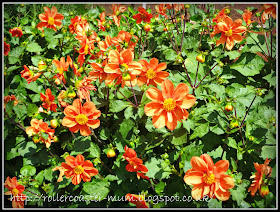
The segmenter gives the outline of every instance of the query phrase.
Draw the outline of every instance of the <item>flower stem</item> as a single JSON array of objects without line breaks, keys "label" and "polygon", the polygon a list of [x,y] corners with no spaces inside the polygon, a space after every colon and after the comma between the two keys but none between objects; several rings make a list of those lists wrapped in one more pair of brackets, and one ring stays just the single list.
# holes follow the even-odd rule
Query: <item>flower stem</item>
[{"label": "flower stem", "polygon": [[178,23],[175,15],[174,4],[172,4],[173,14],[173,16],[175,20],[174,23],[175,21],[174,25],[175,24],[178,34],[180,33],[177,25],[178,25]]},{"label": "flower stem", "polygon": [[104,179],[98,172],[97,174],[100,178],[100,179],[104,180]]},{"label": "flower stem", "polygon": [[185,67],[185,63],[183,63],[184,67],[186,71],[187,76],[190,84],[191,86],[192,88],[193,86],[191,82],[191,80],[186,67]]},{"label": "flower stem", "polygon": [[141,59],[142,53],[143,53],[146,42],[147,38],[148,32],[146,32],[144,43],[142,47],[142,49],[141,53],[139,57],[139,59]]},{"label": "flower stem", "polygon": [[198,60],[197,70],[194,84],[195,85],[193,85],[195,89],[196,87],[195,86],[197,79],[199,67],[200,62]]},{"label": "flower stem", "polygon": [[100,158],[98,158],[102,165],[112,174],[114,174],[111,169],[110,169],[102,162]]},{"label": "flower stem", "polygon": [[247,111],[246,112],[246,113],[241,124],[240,128],[242,128],[247,115],[248,115],[250,109],[257,95],[256,94],[252,101]]},{"label": "flower stem", "polygon": [[25,132],[26,132],[26,129],[19,123],[17,123],[9,117],[6,111],[5,112],[5,117],[6,117],[16,126],[21,129]]},{"label": "flower stem", "polygon": [[198,88],[198,87],[206,77],[214,68],[218,63],[216,63],[207,73],[204,77],[195,88],[195,89]]},{"label": "flower stem", "polygon": [[121,92],[121,90],[120,92],[118,88],[115,89],[128,101],[135,107],[138,107],[133,103]]},{"label": "flower stem", "polygon": [[130,79],[130,83],[133,94],[136,106],[136,107],[140,107],[139,106],[135,93],[135,92],[133,88],[131,80]]},{"label": "flower stem", "polygon": [[[177,54],[179,52],[178,47],[175,40],[173,32],[173,30],[171,30],[172,34],[174,39],[175,45],[173,43],[173,39],[171,39],[171,36],[169,34],[169,29],[168,31],[167,26],[165,22],[165,21],[162,22],[164,23],[166,30],[167,28],[167,31],[169,38],[171,41],[171,43],[173,47],[174,51],[176,51]],[[176,44],[176,49],[175,47]]]},{"label": "flower stem", "polygon": [[50,81],[44,74],[43,72],[42,74],[52,86],[53,86],[60,92],[62,91]]},{"label": "flower stem", "polygon": [[187,16],[187,9],[185,9],[185,15],[184,22],[184,26],[182,36],[180,49],[180,53],[182,50],[183,40],[185,31],[185,27]]},{"label": "flower stem", "polygon": [[228,115],[227,115],[223,109],[224,108],[221,108],[224,113],[228,119],[229,119]]},{"label": "flower stem", "polygon": [[245,143],[242,135],[241,128],[239,128],[239,131],[243,145],[244,150],[245,148]]}]

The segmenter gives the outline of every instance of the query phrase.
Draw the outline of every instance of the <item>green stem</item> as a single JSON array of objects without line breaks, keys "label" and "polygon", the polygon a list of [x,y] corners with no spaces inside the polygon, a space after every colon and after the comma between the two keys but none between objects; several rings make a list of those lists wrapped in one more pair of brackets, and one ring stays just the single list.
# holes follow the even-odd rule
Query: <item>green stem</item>
[{"label": "green stem", "polygon": [[246,112],[246,113],[241,124],[240,128],[242,128],[245,120],[253,103],[257,95],[256,94],[252,101],[247,111]]}]

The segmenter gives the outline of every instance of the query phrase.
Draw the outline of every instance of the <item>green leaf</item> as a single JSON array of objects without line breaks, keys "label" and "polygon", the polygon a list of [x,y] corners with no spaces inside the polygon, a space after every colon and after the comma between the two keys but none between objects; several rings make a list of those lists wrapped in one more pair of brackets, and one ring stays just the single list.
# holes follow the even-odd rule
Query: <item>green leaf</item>
[{"label": "green leaf", "polygon": [[163,53],[165,56],[166,60],[172,61],[176,61],[175,60],[177,57],[177,53],[172,49],[168,49],[163,52]]},{"label": "green leaf", "polygon": [[91,142],[90,144],[90,148],[87,150],[91,153],[87,156],[90,157],[95,158],[99,157],[98,158],[100,157],[100,153],[101,151],[98,145],[94,143]]},{"label": "green leaf", "polygon": [[216,199],[210,199],[210,201],[208,203],[208,207],[211,208],[222,208],[222,201],[220,201]]},{"label": "green leaf", "polygon": [[26,165],[28,166],[25,166],[20,169],[20,173],[24,176],[30,176],[28,177],[35,175],[36,173],[36,168],[30,165]]},{"label": "green leaf", "polygon": [[22,55],[25,49],[24,47],[19,46],[14,48],[10,51],[9,56],[10,56],[18,58]]},{"label": "green leaf", "polygon": [[27,109],[25,105],[24,104],[20,104],[20,103],[12,108],[14,109],[14,110],[16,114],[19,119],[23,119],[25,114],[27,113]]},{"label": "green leaf", "polygon": [[161,159],[151,158],[145,164],[146,168],[147,166],[148,172],[145,174],[150,178],[152,178],[160,180],[168,178],[171,173],[172,172],[167,172],[163,170],[163,168],[165,164],[164,163],[162,167],[162,162],[165,162]]},{"label": "green leaf", "polygon": [[30,103],[29,105],[28,103],[27,114],[29,116],[31,116],[38,111],[38,109],[37,105]]},{"label": "green leaf", "polygon": [[128,134],[129,131],[134,127],[135,123],[135,122],[130,119],[125,119],[120,125],[119,132],[122,134],[123,138],[126,138]]},{"label": "green leaf", "polygon": [[111,100],[110,103],[109,110],[114,113],[120,112],[121,111],[130,105],[131,104],[127,101],[117,100]]},{"label": "green leaf", "polygon": [[236,141],[231,137],[228,137],[225,141],[225,142],[228,146],[233,148],[236,149],[238,148]]},{"label": "green leaf", "polygon": [[44,170],[40,171],[36,176],[35,179],[40,186],[43,182],[44,178]]},{"label": "green leaf", "polygon": [[237,185],[236,188],[237,189],[233,189],[231,190],[232,200],[233,200],[237,202],[238,206],[240,206],[242,202],[246,197],[248,193],[247,194],[247,190],[245,186],[246,186],[243,182],[241,185]]},{"label": "green leaf", "polygon": [[39,44],[37,43],[31,43],[27,45],[26,50],[30,52],[42,52],[43,50]]},{"label": "green leaf", "polygon": [[88,194],[90,195],[90,200],[93,201],[95,200],[100,201],[107,197],[107,196],[110,191],[108,188],[110,183],[104,180],[96,179],[94,179],[90,182],[85,182],[83,185],[83,191]]},{"label": "green leaf", "polygon": [[189,139],[192,140],[195,138],[199,137],[200,138],[207,134],[209,131],[209,125],[208,121],[207,123],[198,124],[200,125],[195,128],[193,133],[192,134]]},{"label": "green leaf", "polygon": [[90,137],[86,137],[80,136],[74,140],[74,145],[72,149],[72,151],[70,155],[74,155],[83,154],[86,152],[90,152],[89,157],[95,158],[93,157],[99,157],[100,155],[100,149],[97,145],[92,142]]},{"label": "green leaf", "polygon": [[247,76],[254,76],[260,73],[261,69],[263,68],[265,64],[263,59],[259,56],[255,54],[251,53],[247,52],[249,53],[245,53],[241,54],[241,55],[237,61],[230,66],[231,69],[234,69],[241,73],[242,75]]},{"label": "green leaf", "polygon": [[187,131],[184,129],[180,129],[174,133],[172,139],[171,143],[175,145],[180,145],[186,143],[187,143]]},{"label": "green leaf", "polygon": [[266,158],[273,159],[276,157],[276,146],[263,146],[261,150],[261,159],[262,157],[265,161]]},{"label": "green leaf", "polygon": [[224,55],[227,56],[229,56],[229,59],[232,60],[233,60],[240,56],[241,54],[239,51],[235,50],[231,51],[225,51]]},{"label": "green leaf", "polygon": [[8,56],[9,65],[10,64],[12,65],[18,62],[20,62],[19,58],[12,56]]}]

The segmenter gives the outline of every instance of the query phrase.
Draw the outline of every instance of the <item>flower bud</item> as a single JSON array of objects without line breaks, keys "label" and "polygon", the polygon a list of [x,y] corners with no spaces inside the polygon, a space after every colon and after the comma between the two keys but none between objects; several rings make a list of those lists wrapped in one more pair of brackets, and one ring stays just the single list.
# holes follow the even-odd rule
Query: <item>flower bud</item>
[{"label": "flower bud", "polygon": [[226,8],[224,11],[225,14],[230,14],[230,12],[231,12],[229,8]]},{"label": "flower bud", "polygon": [[34,142],[34,143],[38,143],[40,140],[40,136],[38,135],[34,135],[32,139]]},{"label": "flower bud", "polygon": [[188,4],[184,4],[185,9],[191,8],[190,7],[190,5]]},{"label": "flower bud", "polygon": [[116,154],[114,150],[115,149],[110,149],[107,153],[107,157],[109,158],[117,156],[116,155]]},{"label": "flower bud", "polygon": [[268,186],[264,186],[262,185],[260,189],[260,195],[263,197],[269,194],[269,190]]},{"label": "flower bud", "polygon": [[149,32],[151,29],[151,25],[150,24],[146,24],[144,27],[144,31]]},{"label": "flower bud", "polygon": [[260,17],[262,15],[258,12],[256,13],[255,14],[256,17]]},{"label": "flower bud", "polygon": [[67,98],[75,98],[76,96],[76,92],[74,91],[69,91],[67,96],[69,97]]},{"label": "flower bud", "polygon": [[204,63],[205,59],[205,56],[203,54],[199,54],[196,58],[197,61],[201,63]]},{"label": "flower bud", "polygon": [[239,124],[238,121],[239,120],[234,119],[236,120],[232,120],[230,123],[230,127],[231,129],[236,128],[237,128]]},{"label": "flower bud", "polygon": [[254,141],[254,136],[250,135],[252,136],[249,136],[249,141]]},{"label": "flower bud", "polygon": [[170,156],[166,153],[165,153],[161,155],[162,159],[168,159],[169,157]]},{"label": "flower bud", "polygon": [[51,125],[52,128],[57,128],[58,124],[58,121],[56,119],[53,119],[50,121]]},{"label": "flower bud", "polygon": [[39,64],[38,62],[38,67],[40,71],[42,71],[46,69],[47,67],[46,63],[42,60],[40,60]]},{"label": "flower bud", "polygon": [[233,110],[233,105],[232,107],[231,103],[227,103],[225,107],[225,109],[228,113],[229,112]]}]

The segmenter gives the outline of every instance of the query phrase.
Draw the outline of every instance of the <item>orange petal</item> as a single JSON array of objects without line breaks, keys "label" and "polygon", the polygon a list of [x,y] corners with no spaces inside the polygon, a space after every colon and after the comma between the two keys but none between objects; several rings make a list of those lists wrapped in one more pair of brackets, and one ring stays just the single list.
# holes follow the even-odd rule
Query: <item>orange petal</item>
[{"label": "orange petal", "polygon": [[202,158],[195,156],[193,156],[190,161],[190,163],[192,167],[193,170],[196,171],[207,172],[208,170],[207,164],[205,162]]},{"label": "orange petal", "polygon": [[227,50],[231,50],[232,49],[234,45],[234,41],[232,35],[231,37],[227,37],[226,44],[226,46]]},{"label": "orange petal", "polygon": [[80,99],[76,99],[73,101],[73,105],[76,110],[77,113],[80,114],[81,114],[81,111],[82,107]]},{"label": "orange petal", "polygon": [[162,113],[158,115],[154,115],[152,119],[153,124],[155,128],[159,128],[159,129],[164,127],[165,126],[166,112],[164,111],[162,111]]},{"label": "orange petal", "polygon": [[78,154],[75,159],[76,164],[79,165],[83,165],[84,161],[84,156],[80,154]]},{"label": "orange petal", "polygon": [[67,106],[64,110],[64,113],[65,115],[70,117],[73,118],[74,118],[79,114],[75,107],[71,105]]},{"label": "orange petal", "polygon": [[75,157],[73,156],[67,156],[65,159],[66,164],[73,168],[75,167]]},{"label": "orange petal", "polygon": [[123,63],[129,64],[133,59],[134,57],[134,55],[132,51],[128,49],[123,50],[120,54],[120,56],[123,60]]},{"label": "orange petal", "polygon": [[158,65],[159,62],[157,58],[152,58],[150,61],[149,65],[149,69],[155,70]]},{"label": "orange petal", "polygon": [[190,108],[195,104],[196,100],[195,96],[191,95],[192,94],[187,94],[186,96],[182,101],[178,102],[177,102],[180,106],[181,108],[188,109]]},{"label": "orange petal", "polygon": [[173,99],[176,101],[179,101],[185,98],[189,91],[189,88],[187,84],[181,83],[175,88],[172,98]]},{"label": "orange petal", "polygon": [[184,178],[184,182],[189,185],[198,185],[202,183],[203,183],[203,172],[197,171],[193,171],[187,174],[185,174]]},{"label": "orange petal", "polygon": [[92,133],[88,126],[86,125],[81,125],[80,128],[80,134],[83,136],[88,136]]},{"label": "orange petal", "polygon": [[225,189],[230,189],[234,187],[234,179],[231,177],[227,175],[222,175],[220,179],[221,188],[222,187]]},{"label": "orange petal", "polygon": [[161,104],[157,102],[149,102],[151,103],[147,103],[144,108],[144,111],[147,116],[149,116],[158,115],[162,110],[162,104]]},{"label": "orange petal", "polygon": [[99,127],[100,125],[100,120],[90,120],[87,122],[87,126],[92,127],[90,128],[95,129]]},{"label": "orange petal", "polygon": [[73,127],[76,125],[77,125],[77,123],[75,119],[76,118],[74,118],[67,116],[65,117],[64,117],[62,121],[62,125],[68,127],[68,128]]},{"label": "orange petal", "polygon": [[222,33],[220,39],[216,41],[216,46],[220,46],[218,45],[223,44],[226,42],[227,38],[224,33]]},{"label": "orange petal", "polygon": [[94,103],[92,102],[86,102],[83,106],[81,112],[87,116],[89,116],[93,114],[96,110],[96,107]]},{"label": "orange petal", "polygon": [[163,100],[162,92],[158,89],[156,88],[150,88],[146,91],[146,95],[150,100],[158,102],[162,102]]},{"label": "orange petal", "polygon": [[199,157],[202,158],[204,160],[207,165],[209,171],[212,171],[213,169],[214,164],[212,158],[207,154],[203,154]]},{"label": "orange petal", "polygon": [[233,34],[232,36],[233,40],[237,42],[241,42],[243,39],[243,37],[241,35],[237,34]]},{"label": "orange petal", "polygon": [[171,81],[166,79],[166,80],[163,81],[161,86],[162,94],[165,99],[172,98],[174,90],[174,86],[172,82]]},{"label": "orange petal", "polygon": [[173,117],[173,118],[172,122],[169,122],[168,119],[165,119],[166,123],[165,123],[167,128],[172,131],[173,130],[176,128],[177,124],[177,119]]},{"label": "orange petal", "polygon": [[216,164],[215,162],[214,170],[216,173],[223,174],[227,171],[229,167],[229,163],[228,160],[222,160],[218,161]]},{"label": "orange petal", "polygon": [[199,200],[203,198],[204,188],[204,184],[198,184],[200,185],[195,185],[192,190],[191,193],[194,200]]},{"label": "orange petal", "polygon": [[213,193],[215,194],[215,195],[219,200],[224,201],[228,200],[230,195],[230,192],[226,191],[228,192],[224,192],[220,189],[219,189]]}]

